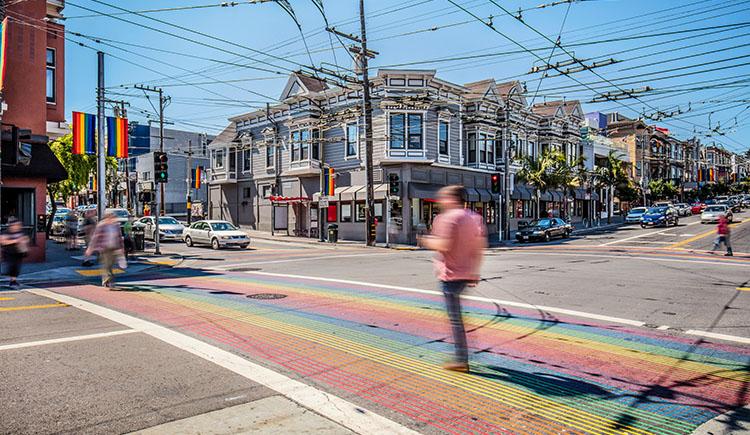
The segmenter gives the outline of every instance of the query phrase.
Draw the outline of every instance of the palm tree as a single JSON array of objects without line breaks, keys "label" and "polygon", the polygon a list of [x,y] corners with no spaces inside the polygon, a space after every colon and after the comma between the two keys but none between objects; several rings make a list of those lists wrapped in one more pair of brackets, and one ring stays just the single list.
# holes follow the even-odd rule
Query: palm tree
[{"label": "palm tree", "polygon": [[574,196],[574,192],[576,188],[583,185],[583,179],[579,178],[584,170],[585,157],[581,156],[571,162],[561,153],[558,154],[555,170],[558,187],[562,189],[563,195],[563,200],[565,217],[570,217],[568,198],[569,193]]},{"label": "palm tree", "polygon": [[555,170],[559,160],[559,152],[554,150],[544,150],[541,155],[535,158],[531,156],[524,156],[521,160],[521,168],[517,174],[518,179],[534,188],[535,218],[539,218],[540,208],[540,194],[550,189],[556,188],[559,184],[558,176]]},{"label": "palm tree", "polygon": [[604,166],[601,166],[595,169],[597,180],[602,186],[607,188],[608,195],[607,212],[607,222],[611,224],[612,208],[611,203],[615,188],[619,184],[624,183],[628,181],[628,177],[624,162],[620,157],[615,150],[611,150],[608,155]]}]

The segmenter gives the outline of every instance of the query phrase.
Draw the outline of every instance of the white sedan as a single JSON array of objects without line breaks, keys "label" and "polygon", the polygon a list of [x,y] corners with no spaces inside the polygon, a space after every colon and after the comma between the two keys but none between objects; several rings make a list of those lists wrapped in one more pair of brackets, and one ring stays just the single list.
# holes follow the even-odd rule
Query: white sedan
[{"label": "white sedan", "polygon": [[225,221],[213,220],[203,220],[194,223],[184,231],[183,239],[188,247],[198,244],[210,244],[213,249],[217,250],[224,247],[235,246],[244,249],[248,247],[250,243],[249,237],[243,232],[239,230],[230,223]]},{"label": "white sedan", "polygon": [[[183,235],[185,228],[182,224],[173,217],[164,216],[159,218],[159,229],[160,241],[179,241],[183,240]],[[143,228],[145,238],[155,240],[156,225],[155,224],[155,216],[147,216],[136,221],[133,225],[134,228]]]}]

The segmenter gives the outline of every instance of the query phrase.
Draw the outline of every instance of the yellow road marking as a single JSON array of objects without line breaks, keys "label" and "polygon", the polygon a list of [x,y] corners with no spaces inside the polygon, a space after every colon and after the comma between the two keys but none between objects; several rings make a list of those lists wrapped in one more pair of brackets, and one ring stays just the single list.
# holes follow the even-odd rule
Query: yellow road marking
[{"label": "yellow road marking", "polygon": [[64,307],[68,307],[68,304],[60,303],[53,303],[55,304],[35,305],[26,306],[8,307],[4,307],[0,308],[0,312],[15,311],[27,310],[40,309],[53,308]]},{"label": "yellow road marking", "polygon": [[[101,269],[96,269],[92,270],[86,269],[79,269],[81,270],[76,270],[76,272],[83,276],[91,277],[92,276],[101,276],[103,273]],[[120,274],[124,273],[124,270],[120,269],[113,269],[113,273],[116,274]]]},{"label": "yellow road marking", "polygon": [[[716,230],[714,227],[713,229],[686,239],[671,245],[666,248],[671,249],[676,249],[691,243],[695,241],[703,239],[712,235],[716,235]],[[746,219],[738,223],[731,224],[730,227],[738,227],[744,224],[750,220],[750,219]]]},{"label": "yellow road marking", "polygon": [[736,290],[741,291],[750,291],[750,287],[737,287]]},{"label": "yellow road marking", "polygon": [[0,301],[11,301],[16,299],[12,297],[0,297]]}]

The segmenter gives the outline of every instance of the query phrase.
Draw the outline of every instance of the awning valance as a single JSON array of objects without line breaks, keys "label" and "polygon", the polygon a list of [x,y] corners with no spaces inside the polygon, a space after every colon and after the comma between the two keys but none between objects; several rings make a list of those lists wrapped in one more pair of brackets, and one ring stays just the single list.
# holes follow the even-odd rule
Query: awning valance
[{"label": "awning valance", "polygon": [[290,203],[309,202],[312,200],[307,197],[297,197],[277,196],[273,195],[268,197],[270,201],[276,203]]},{"label": "awning valance", "polygon": [[432,184],[410,183],[409,186],[409,194],[410,198],[426,199],[430,199],[434,200],[437,199],[437,193],[442,186]]},{"label": "awning valance", "polygon": [[469,202],[480,202],[481,200],[480,194],[473,188],[465,188],[466,194],[466,201]]},{"label": "awning valance", "polygon": [[493,195],[491,191],[487,189],[481,188],[476,188],[478,189],[474,189],[479,193],[480,199],[480,201],[485,202],[490,202],[494,200],[497,195]]}]

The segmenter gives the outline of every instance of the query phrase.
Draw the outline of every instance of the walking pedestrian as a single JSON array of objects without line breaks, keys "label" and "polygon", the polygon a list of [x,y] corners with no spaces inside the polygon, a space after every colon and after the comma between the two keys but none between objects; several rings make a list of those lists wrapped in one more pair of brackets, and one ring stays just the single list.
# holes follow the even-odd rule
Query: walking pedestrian
[{"label": "walking pedestrian", "polygon": [[434,261],[436,274],[445,298],[447,312],[450,322],[455,348],[455,358],[442,366],[447,370],[469,372],[467,341],[461,312],[460,295],[467,286],[476,286],[480,278],[480,268],[484,250],[487,246],[486,229],[479,215],[463,207],[466,195],[463,186],[451,185],[443,188],[437,193],[441,212],[434,221],[431,234],[420,238],[420,245],[436,252]]},{"label": "walking pedestrian", "polygon": [[722,243],[726,246],[726,251],[725,256],[733,256],[733,253],[730,241],[730,229],[728,219],[722,215],[719,219],[717,227],[717,237],[712,248],[712,252],[719,248]]},{"label": "walking pedestrian", "polygon": [[78,218],[76,214],[72,209],[65,215],[65,228],[66,246],[66,250],[73,250],[77,249]]},{"label": "walking pedestrian", "polygon": [[3,260],[6,266],[6,273],[10,278],[9,286],[12,288],[18,287],[17,279],[21,270],[21,265],[28,252],[28,248],[29,240],[23,231],[23,228],[20,221],[12,217],[8,219],[8,232],[0,237],[0,246],[2,246],[2,254]]},{"label": "walking pedestrian", "polygon": [[114,274],[113,270],[116,262],[124,262],[124,252],[123,239],[120,226],[113,213],[107,213],[101,221],[96,226],[90,243],[85,253],[88,257],[95,252],[99,253],[99,258],[102,270],[102,286],[112,289],[114,282]]}]

